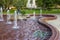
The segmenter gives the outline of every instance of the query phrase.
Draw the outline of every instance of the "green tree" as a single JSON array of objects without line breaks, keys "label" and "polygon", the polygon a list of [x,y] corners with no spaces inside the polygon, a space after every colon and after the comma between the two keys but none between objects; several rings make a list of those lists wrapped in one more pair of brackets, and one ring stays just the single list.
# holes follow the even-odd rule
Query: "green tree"
[{"label": "green tree", "polygon": [[53,6],[54,5],[54,1],[50,0],[36,0],[36,3],[38,7],[42,7],[47,9]]},{"label": "green tree", "polygon": [[17,12],[22,12],[20,13],[25,14],[24,7],[26,7],[26,4],[27,0],[17,0],[13,5],[15,8],[16,6]]},{"label": "green tree", "polygon": [[57,1],[58,5],[60,5],[60,0]]},{"label": "green tree", "polygon": [[60,0],[52,0],[54,1],[54,5],[56,9],[58,4],[59,6],[60,4]]},{"label": "green tree", "polygon": [[10,6],[14,6],[13,5],[15,1],[16,0],[0,0],[0,6],[2,6],[4,11],[7,9],[9,9]]},{"label": "green tree", "polygon": [[1,0],[0,1],[0,6],[2,6],[3,1]]},{"label": "green tree", "polygon": [[36,4],[38,7],[42,7],[43,3],[42,1],[44,0],[36,0]]},{"label": "green tree", "polygon": [[26,6],[26,0],[17,0],[13,5],[18,9],[20,9]]},{"label": "green tree", "polygon": [[48,9],[52,7],[54,5],[54,1],[50,0],[44,0],[46,1],[43,0],[43,8],[47,8]]}]

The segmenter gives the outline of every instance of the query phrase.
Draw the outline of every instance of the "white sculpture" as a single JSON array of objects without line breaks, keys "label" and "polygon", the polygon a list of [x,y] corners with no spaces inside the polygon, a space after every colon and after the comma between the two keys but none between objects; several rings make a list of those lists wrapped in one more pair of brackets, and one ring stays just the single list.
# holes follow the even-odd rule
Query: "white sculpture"
[{"label": "white sculpture", "polygon": [[33,0],[33,2],[32,7],[35,8],[37,7],[35,1],[36,0]]},{"label": "white sculpture", "polygon": [[[27,8],[36,8],[37,7],[35,1],[35,0],[28,0],[27,4]],[[32,1],[32,3],[30,2]]]}]

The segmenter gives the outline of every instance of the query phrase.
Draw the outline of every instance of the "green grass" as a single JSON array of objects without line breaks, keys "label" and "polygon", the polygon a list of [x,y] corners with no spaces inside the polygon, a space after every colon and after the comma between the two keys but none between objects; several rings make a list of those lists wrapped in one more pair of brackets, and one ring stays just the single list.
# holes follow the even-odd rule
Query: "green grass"
[{"label": "green grass", "polygon": [[[52,10],[47,11],[49,10],[42,10],[42,13],[45,14],[60,14],[60,9],[50,9]],[[40,12],[40,10],[36,9],[38,10],[30,9],[25,9],[23,10],[27,13],[25,14],[33,14],[34,10],[36,13],[37,14],[41,13]],[[14,9],[10,10],[10,13],[13,14],[14,13]],[[3,13],[6,14],[6,12]]]},{"label": "green grass", "polygon": [[47,9],[46,11],[44,10],[43,9],[43,13],[49,14],[47,13],[52,14],[60,14],[60,9],[53,9],[49,11]]},{"label": "green grass", "polygon": [[[45,14],[60,14],[60,9],[53,9],[49,10],[42,10],[42,13]],[[25,9],[26,13],[27,13],[31,14],[35,11],[37,15],[38,14],[40,13],[40,10],[30,10]]]},{"label": "green grass", "polygon": [[[11,11],[10,9],[10,14],[13,14],[15,10],[13,8]],[[7,11],[2,12],[5,14],[7,14]]]}]

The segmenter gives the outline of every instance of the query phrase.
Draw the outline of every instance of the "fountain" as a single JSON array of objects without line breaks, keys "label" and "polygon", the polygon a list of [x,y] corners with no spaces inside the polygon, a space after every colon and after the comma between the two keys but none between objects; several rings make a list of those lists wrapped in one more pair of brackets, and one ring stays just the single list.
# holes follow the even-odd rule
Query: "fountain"
[{"label": "fountain", "polygon": [[44,17],[42,15],[42,8],[40,8],[40,17]]},{"label": "fountain", "polygon": [[19,29],[19,26],[17,24],[17,11],[15,11],[14,16],[14,24],[13,29]]},{"label": "fountain", "polygon": [[12,22],[10,20],[11,16],[9,10],[7,10],[7,23],[5,24],[12,24]]},{"label": "fountain", "polygon": [[23,19],[21,17],[22,15],[19,9],[17,11],[18,19]]},{"label": "fountain", "polygon": [[34,10],[33,15],[31,18],[34,20],[36,20],[36,18],[35,14],[36,16],[35,12]]},{"label": "fountain", "polygon": [[[15,21],[13,23],[12,25],[9,25],[8,24],[6,26],[5,21],[4,22],[0,22],[0,40],[60,40],[60,32],[56,28],[49,24],[48,23],[44,22],[44,20],[41,21],[41,20],[39,20],[41,18],[39,17],[40,15],[37,16],[37,15],[35,15],[35,11],[33,12],[33,17],[31,17],[32,19],[29,19],[27,18],[27,20],[25,21],[25,20],[23,20],[24,18],[22,20],[21,19],[19,20],[17,19],[17,11],[15,11],[15,13],[14,13],[14,19],[13,20]],[[42,10],[41,10],[41,16],[43,16],[47,18],[48,17],[49,19],[55,19],[57,17],[53,15],[42,15]],[[4,17],[4,20],[6,20],[6,17],[7,15],[3,15],[2,18]],[[9,10],[6,12],[9,13]],[[29,17],[30,15],[28,15]],[[9,18],[10,18],[10,15]],[[36,19],[38,19],[36,20]],[[29,0],[30,1],[30,0]],[[32,7],[32,6],[31,7]],[[9,14],[8,14],[9,15]],[[8,19],[9,20],[9,19]],[[35,21],[34,20],[35,20]],[[19,25],[19,26],[18,26]],[[9,31],[8,31],[9,30]]]},{"label": "fountain", "polygon": [[21,12],[19,15],[18,13],[18,19],[21,20],[23,19]]},{"label": "fountain", "polygon": [[[14,24],[10,25],[7,24],[6,26],[5,21],[4,22],[0,22],[0,31],[1,29],[0,34],[0,40],[60,40],[59,36],[60,38],[60,34],[58,30],[52,26],[48,24],[43,21],[38,20],[41,19],[38,17],[40,16],[36,16],[34,12],[34,18],[35,16],[37,20],[35,21],[32,19],[27,19],[26,21],[24,20],[17,20],[16,16],[17,18],[17,14],[15,10],[14,19]],[[48,17],[55,18],[55,16],[51,15],[46,15],[43,17],[47,17],[50,18]],[[4,20],[6,20],[7,15],[2,16],[4,17]],[[43,15],[42,14],[42,16],[43,16]],[[39,18],[40,19],[38,19],[38,18]],[[17,23],[17,21],[18,21],[18,22]],[[18,25],[19,25],[19,26],[18,27]]]},{"label": "fountain", "polygon": [[42,8],[40,8],[40,17],[42,17]]},{"label": "fountain", "polygon": [[0,21],[4,21],[3,16],[3,10],[1,6],[0,11]]},{"label": "fountain", "polygon": [[[32,11],[32,8],[36,8],[37,7],[35,1],[36,0],[28,0],[27,4],[27,8],[31,8]],[[30,17],[34,20],[36,20],[35,14],[35,10],[33,13],[33,17]]]}]

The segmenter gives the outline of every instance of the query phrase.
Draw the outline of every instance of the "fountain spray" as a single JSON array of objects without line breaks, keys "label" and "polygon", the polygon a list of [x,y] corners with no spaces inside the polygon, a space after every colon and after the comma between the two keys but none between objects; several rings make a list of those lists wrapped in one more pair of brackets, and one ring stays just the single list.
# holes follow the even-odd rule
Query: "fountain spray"
[{"label": "fountain spray", "polygon": [[7,23],[5,24],[12,24],[12,22],[10,20],[11,16],[9,10],[7,10]]},{"label": "fountain spray", "polygon": [[36,20],[35,11],[33,13],[33,17],[30,17],[34,20]]},{"label": "fountain spray", "polygon": [[40,8],[40,17],[42,17],[42,8]]},{"label": "fountain spray", "polygon": [[15,11],[14,16],[14,24],[13,29],[19,29],[19,26],[17,24],[17,11]]},{"label": "fountain spray", "polygon": [[3,18],[3,10],[1,6],[0,11],[0,21],[4,21]]}]

